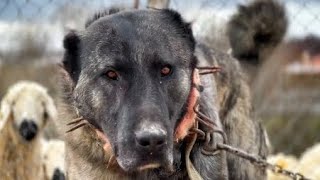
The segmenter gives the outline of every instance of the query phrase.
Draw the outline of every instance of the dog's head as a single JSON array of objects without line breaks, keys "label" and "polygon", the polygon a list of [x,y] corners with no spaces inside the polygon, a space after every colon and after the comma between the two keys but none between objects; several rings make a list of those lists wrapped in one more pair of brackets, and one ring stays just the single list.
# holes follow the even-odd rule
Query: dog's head
[{"label": "dog's head", "polygon": [[7,93],[4,97],[1,103],[1,111],[3,118],[2,123],[6,123],[11,120],[13,120],[8,123],[13,123],[13,126],[24,140],[28,141],[32,141],[37,135],[41,129],[43,129],[48,119],[54,118],[56,115],[56,109],[52,99],[47,93],[46,89],[37,83],[25,81],[22,81],[17,83],[10,87]]},{"label": "dog's head", "polygon": [[178,13],[170,10],[141,10],[139,11],[126,11],[99,17],[89,23],[84,31],[72,31],[64,38],[64,46],[66,50],[64,58],[64,67],[73,86],[72,97],[75,106],[81,115],[100,131],[100,137],[110,142],[112,150],[119,165],[126,171],[133,171],[161,167],[167,167],[173,164],[174,134],[175,130],[186,110],[187,101],[191,86],[192,72],[196,65],[196,59],[194,55],[195,44],[190,25],[184,22]]}]

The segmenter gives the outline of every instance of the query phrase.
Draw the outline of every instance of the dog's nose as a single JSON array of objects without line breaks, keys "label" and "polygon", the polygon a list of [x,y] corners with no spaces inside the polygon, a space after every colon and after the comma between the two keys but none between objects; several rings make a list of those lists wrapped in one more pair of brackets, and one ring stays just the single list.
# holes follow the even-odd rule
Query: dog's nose
[{"label": "dog's nose", "polygon": [[161,148],[166,144],[166,131],[161,128],[155,128],[151,127],[147,129],[146,128],[139,130],[135,133],[135,137],[137,145],[142,148],[146,150],[153,151],[159,150]]},{"label": "dog's nose", "polygon": [[20,134],[25,140],[30,141],[36,136],[38,129],[37,125],[35,124],[33,120],[25,120],[27,119],[23,120],[20,126],[19,130]]}]

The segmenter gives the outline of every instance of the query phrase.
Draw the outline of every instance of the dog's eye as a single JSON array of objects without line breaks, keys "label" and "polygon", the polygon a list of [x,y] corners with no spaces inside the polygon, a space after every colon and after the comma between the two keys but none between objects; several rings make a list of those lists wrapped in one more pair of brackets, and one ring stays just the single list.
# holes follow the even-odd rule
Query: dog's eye
[{"label": "dog's eye", "polygon": [[112,70],[108,70],[106,73],[106,75],[109,79],[114,80],[118,80],[118,73],[116,71]]},{"label": "dog's eye", "polygon": [[170,75],[172,71],[172,69],[170,65],[166,65],[162,67],[161,71],[161,75],[162,77]]}]

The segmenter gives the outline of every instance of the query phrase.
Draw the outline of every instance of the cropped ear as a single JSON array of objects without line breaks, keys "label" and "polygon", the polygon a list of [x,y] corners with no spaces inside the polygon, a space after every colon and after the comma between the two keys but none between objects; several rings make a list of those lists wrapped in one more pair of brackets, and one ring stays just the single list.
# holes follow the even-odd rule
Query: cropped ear
[{"label": "cropped ear", "polygon": [[12,114],[12,107],[11,107],[12,105],[11,98],[5,97],[4,98],[1,102],[0,111],[0,133],[1,131],[4,127],[7,122],[11,116]]},{"label": "cropped ear", "polygon": [[64,37],[63,44],[65,51],[62,63],[63,63],[63,67],[69,75],[71,79],[75,82],[77,82],[79,74],[80,66],[79,59],[80,43],[80,39],[76,31],[72,30]]},{"label": "cropped ear", "polygon": [[47,123],[48,119],[50,121],[54,121],[57,117],[57,110],[53,100],[47,93],[45,93],[43,94],[43,98],[42,100],[45,111],[44,113],[44,117]]}]

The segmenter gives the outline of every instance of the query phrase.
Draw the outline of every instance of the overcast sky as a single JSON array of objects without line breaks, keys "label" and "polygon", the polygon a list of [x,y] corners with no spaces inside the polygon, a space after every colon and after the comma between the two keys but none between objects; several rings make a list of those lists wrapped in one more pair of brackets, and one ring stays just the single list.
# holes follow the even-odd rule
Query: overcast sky
[{"label": "overcast sky", "polygon": [[[45,0],[17,0],[13,1],[7,0],[0,0],[0,21],[13,21],[17,20],[17,17],[22,17],[22,19],[34,19],[42,21],[51,16],[53,12],[55,12],[57,8],[67,2],[72,2],[69,4],[78,4],[87,8],[91,7],[94,9],[100,9],[116,4],[122,4],[130,6],[133,2],[133,0],[94,0],[90,1],[86,0],[51,0],[53,1]],[[320,36],[320,0],[282,0],[286,5],[290,21],[288,36],[302,36],[311,33],[316,34]],[[183,13],[193,11],[198,11],[201,9],[205,9],[210,11],[217,16],[223,19],[227,19],[236,9],[237,4],[246,2],[249,0],[171,0],[170,7],[176,9]],[[142,8],[146,6],[146,0],[140,0]]]},{"label": "overcast sky", "polygon": [[[282,0],[285,4],[289,19],[289,28],[287,36],[290,37],[304,36],[311,33],[320,36],[320,0]],[[182,13],[193,11],[198,11],[201,9],[205,9],[210,11],[212,8],[212,13],[219,18],[226,20],[235,12],[237,8],[237,4],[245,4],[249,0],[219,0],[201,1],[189,0],[181,1],[176,0],[172,5],[173,7],[178,9]]]},{"label": "overcast sky", "polygon": [[[54,12],[57,12],[57,9],[67,2],[72,6],[76,6],[77,5],[86,9],[101,9],[117,4],[132,6],[133,0],[60,0],[0,0],[0,39],[2,39],[2,43],[0,45],[0,50],[17,47],[15,46],[16,37],[12,38],[18,34],[20,26],[25,27],[29,25],[25,23],[21,23],[21,20],[30,19],[36,22],[37,25],[41,25],[41,27],[34,27],[50,33],[50,38],[54,47],[54,48],[61,49],[61,41],[63,34],[61,27],[52,26],[52,21],[47,18],[52,17]],[[285,3],[289,18],[289,29],[287,34],[287,38],[296,37],[302,37],[310,34],[314,34],[320,36],[320,0],[281,0]],[[170,7],[177,10],[185,16],[189,20],[196,20],[200,17],[198,12],[205,14],[209,20],[213,19],[218,22],[223,22],[228,20],[228,17],[234,13],[238,4],[244,4],[250,0],[171,0]],[[145,8],[147,0],[140,0],[140,6]],[[203,31],[202,27],[198,27],[197,31]]]}]

